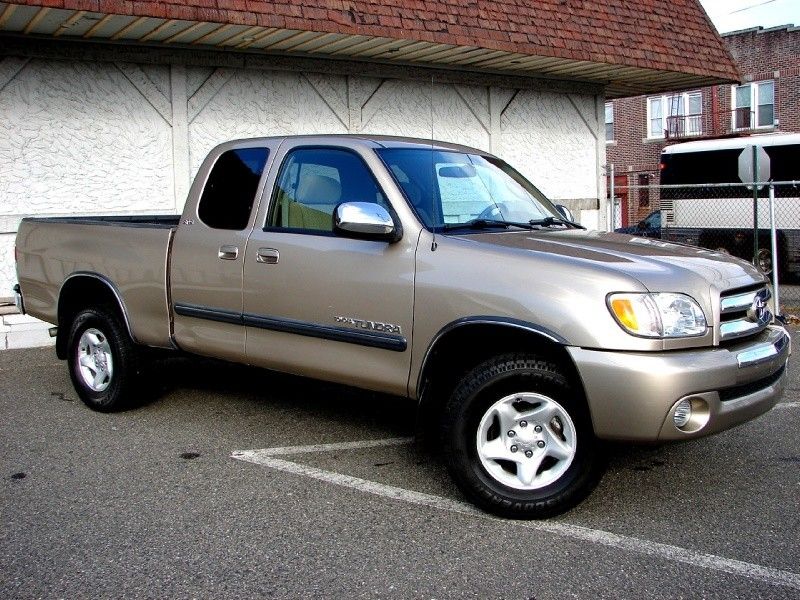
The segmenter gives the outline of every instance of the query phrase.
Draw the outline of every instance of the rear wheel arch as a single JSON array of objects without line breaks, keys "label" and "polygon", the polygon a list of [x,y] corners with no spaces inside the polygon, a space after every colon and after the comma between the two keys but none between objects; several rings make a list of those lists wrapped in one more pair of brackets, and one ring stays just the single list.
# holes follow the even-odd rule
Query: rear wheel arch
[{"label": "rear wheel arch", "polygon": [[70,329],[75,316],[84,309],[99,306],[106,307],[114,312],[124,324],[128,335],[132,342],[136,341],[131,328],[127,310],[121,295],[115,285],[106,278],[99,274],[86,272],[77,272],[69,276],[62,285],[59,293],[57,317],[58,321],[58,332],[56,340],[56,352],[58,357],[63,360],[67,357],[67,345]]}]

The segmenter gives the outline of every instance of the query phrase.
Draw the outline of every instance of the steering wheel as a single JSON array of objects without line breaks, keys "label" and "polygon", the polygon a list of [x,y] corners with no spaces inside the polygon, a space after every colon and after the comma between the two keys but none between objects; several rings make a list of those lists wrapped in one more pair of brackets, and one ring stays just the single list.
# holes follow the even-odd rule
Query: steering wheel
[{"label": "steering wheel", "polygon": [[476,220],[480,220],[484,219],[491,220],[505,220],[504,215],[507,211],[506,205],[501,203],[499,204],[493,204],[484,209],[476,218]]}]

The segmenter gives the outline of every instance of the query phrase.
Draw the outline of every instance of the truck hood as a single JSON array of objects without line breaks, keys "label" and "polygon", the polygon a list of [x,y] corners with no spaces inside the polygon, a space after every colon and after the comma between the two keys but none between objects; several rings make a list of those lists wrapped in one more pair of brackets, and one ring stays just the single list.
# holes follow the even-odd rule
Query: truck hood
[{"label": "truck hood", "polygon": [[612,270],[635,278],[651,291],[682,291],[708,294],[710,287],[720,291],[765,282],[765,276],[750,263],[720,252],[655,239],[623,234],[581,230],[544,230],[540,231],[510,231],[472,234],[465,237],[477,243],[568,258],[585,264],[592,263],[602,269]]}]

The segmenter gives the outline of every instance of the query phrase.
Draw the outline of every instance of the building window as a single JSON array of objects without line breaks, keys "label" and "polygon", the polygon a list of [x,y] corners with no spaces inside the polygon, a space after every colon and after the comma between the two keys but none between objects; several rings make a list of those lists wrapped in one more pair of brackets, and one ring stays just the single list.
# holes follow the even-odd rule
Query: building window
[{"label": "building window", "polygon": [[605,104],[605,138],[607,142],[614,140],[614,116],[613,103],[609,102]]},{"label": "building window", "polygon": [[697,92],[648,98],[647,112],[648,124],[648,138],[655,139],[667,137],[699,136],[702,132],[702,94]]},{"label": "building window", "polygon": [[733,129],[750,129],[774,126],[774,81],[763,81],[732,87]]}]

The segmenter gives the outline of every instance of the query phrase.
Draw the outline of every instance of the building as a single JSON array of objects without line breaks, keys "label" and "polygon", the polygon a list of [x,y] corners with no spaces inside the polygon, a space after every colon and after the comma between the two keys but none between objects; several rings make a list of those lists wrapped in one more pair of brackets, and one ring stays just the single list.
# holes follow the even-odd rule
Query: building
[{"label": "building", "polygon": [[491,150],[519,168],[555,200],[572,208],[588,226],[605,227],[605,144],[603,114],[606,99],[639,94],[659,94],[689,86],[725,85],[739,78],[732,61],[697,0],[676,0],[668,5],[641,0],[595,0],[518,3],[511,0],[384,0],[311,0],[263,2],[240,0],[173,0],[162,2],[135,2],[124,0],[24,0],[0,3],[0,297],[8,297],[14,281],[13,240],[19,220],[26,215],[64,215],[170,213],[181,210],[192,177],[207,151],[221,141],[240,137],[301,133],[376,133],[438,138]]},{"label": "building", "polygon": [[657,191],[640,187],[658,183],[659,155],[667,144],[698,139],[747,135],[771,132],[800,132],[800,27],[787,25],[766,29],[759,27],[725,34],[721,36],[741,75],[741,83],[686,88],[677,93],[652,94],[612,100],[605,105],[608,164],[614,164],[616,196],[620,199],[619,227],[634,224],[648,215],[657,203]]}]

